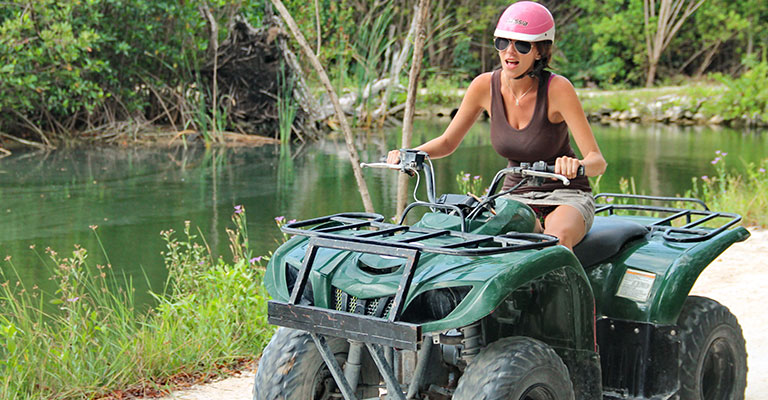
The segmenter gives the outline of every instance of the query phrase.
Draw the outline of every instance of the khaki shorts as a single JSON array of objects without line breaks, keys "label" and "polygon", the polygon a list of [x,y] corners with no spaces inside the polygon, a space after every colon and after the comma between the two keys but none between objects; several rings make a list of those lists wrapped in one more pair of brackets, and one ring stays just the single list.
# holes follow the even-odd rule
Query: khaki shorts
[{"label": "khaki shorts", "polygon": [[595,202],[591,193],[585,191],[570,189],[557,189],[550,192],[528,192],[520,194],[509,194],[504,197],[521,202],[530,206],[539,206],[543,207],[550,206],[568,205],[578,210],[581,214],[584,220],[587,233],[593,224],[595,212]]}]

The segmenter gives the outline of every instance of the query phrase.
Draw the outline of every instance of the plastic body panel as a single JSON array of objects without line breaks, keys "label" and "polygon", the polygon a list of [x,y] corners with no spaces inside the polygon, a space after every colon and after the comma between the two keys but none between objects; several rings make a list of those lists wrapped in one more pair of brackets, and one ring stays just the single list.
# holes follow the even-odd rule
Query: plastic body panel
[{"label": "plastic body panel", "polygon": [[[657,324],[675,324],[683,304],[695,282],[703,270],[720,254],[732,244],[749,238],[749,232],[741,226],[721,233],[706,241],[686,243],[671,242],[664,239],[659,232],[649,234],[647,238],[631,243],[616,256],[604,262],[589,268],[587,272],[595,297],[598,315],[619,319]],[[621,281],[628,269],[651,273],[656,276],[646,301],[639,301],[617,296]]]},{"label": "plastic body panel", "polygon": [[[456,309],[443,319],[421,324],[425,333],[450,329],[468,325],[478,321],[500,308],[499,313],[503,314],[508,302],[513,301],[511,294],[515,289],[535,281],[539,288],[537,295],[543,303],[537,315],[548,314],[547,318],[540,317],[541,323],[549,324],[538,328],[552,337],[562,337],[563,343],[594,350],[593,313],[592,294],[587,277],[574,255],[561,245],[549,248],[478,257],[461,257],[426,253],[421,256],[410,290],[405,299],[405,311],[414,298],[428,291],[447,287],[468,286],[473,287]],[[397,268],[405,262],[399,258],[366,257],[366,254],[320,248],[317,253],[315,267],[309,274],[309,283],[312,288],[314,307],[332,308],[330,303],[332,288],[341,288],[350,295],[362,298],[376,298],[390,296],[397,292],[400,279]],[[305,254],[308,240],[304,238],[293,238],[278,249],[270,260],[265,277],[265,287],[275,300],[288,301],[290,295],[288,285],[278,285],[277,282],[285,282],[288,268],[300,269]],[[379,268],[393,272],[377,275],[360,269],[361,263],[369,267],[373,260],[379,260]],[[556,326],[557,321],[567,322],[566,326]]]}]

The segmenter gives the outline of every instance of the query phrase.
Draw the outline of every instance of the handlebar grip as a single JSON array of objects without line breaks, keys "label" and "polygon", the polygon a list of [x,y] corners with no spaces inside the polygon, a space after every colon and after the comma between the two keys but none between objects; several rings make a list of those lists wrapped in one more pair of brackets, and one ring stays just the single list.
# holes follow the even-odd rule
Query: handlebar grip
[{"label": "handlebar grip", "polygon": [[[577,176],[584,176],[585,174],[585,169],[583,165],[580,165],[577,171]],[[547,165],[547,172],[554,173],[555,169],[555,166],[553,165]]]}]

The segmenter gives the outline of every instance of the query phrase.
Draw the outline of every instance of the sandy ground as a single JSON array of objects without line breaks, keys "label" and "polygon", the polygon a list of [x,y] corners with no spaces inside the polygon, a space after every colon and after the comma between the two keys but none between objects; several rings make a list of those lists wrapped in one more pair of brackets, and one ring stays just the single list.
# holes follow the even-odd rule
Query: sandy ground
[{"label": "sandy ground", "polygon": [[[762,330],[768,327],[768,315],[759,304],[768,304],[768,230],[760,230],[750,229],[752,235],[747,241],[735,244],[725,252],[704,271],[693,288],[693,294],[711,297],[727,307],[739,318],[747,344],[749,373],[746,400],[768,400],[768,341],[768,337],[762,334]],[[175,392],[161,400],[252,400],[253,371],[244,371],[241,375],[216,382]]]}]

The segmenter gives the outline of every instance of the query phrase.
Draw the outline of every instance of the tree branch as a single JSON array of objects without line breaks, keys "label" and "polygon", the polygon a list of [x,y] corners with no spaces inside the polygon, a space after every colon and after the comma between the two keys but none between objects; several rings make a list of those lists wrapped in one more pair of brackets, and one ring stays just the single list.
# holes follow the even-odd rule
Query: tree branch
[{"label": "tree branch", "polygon": [[344,134],[347,147],[350,154],[350,159],[359,190],[366,212],[375,212],[366,183],[363,177],[358,154],[354,144],[353,134],[342,109],[337,95],[323,67],[304,37],[298,27],[295,21],[283,4],[281,0],[271,0],[283,20],[289,28],[313,67],[316,71],[332,102],[341,128]]}]

